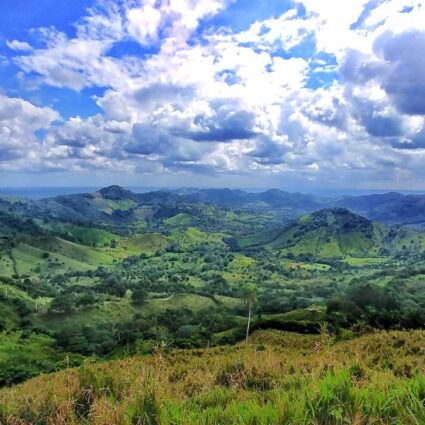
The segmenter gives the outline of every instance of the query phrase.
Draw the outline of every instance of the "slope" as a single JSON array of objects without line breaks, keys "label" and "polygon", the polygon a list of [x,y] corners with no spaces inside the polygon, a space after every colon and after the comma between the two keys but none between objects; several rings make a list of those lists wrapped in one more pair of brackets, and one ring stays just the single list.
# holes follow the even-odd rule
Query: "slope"
[{"label": "slope", "polygon": [[302,217],[284,228],[259,234],[232,240],[233,245],[241,250],[252,247],[260,247],[283,250],[285,254],[302,255],[310,255],[321,258],[338,258],[347,256],[360,257],[370,256],[405,255],[412,253],[420,253],[425,245],[425,236],[421,233],[403,228],[386,226],[371,221],[346,209],[339,208],[324,209]]},{"label": "slope", "polygon": [[303,424],[415,424],[424,423],[425,417],[423,409],[425,380],[421,373],[425,367],[425,360],[420,347],[425,344],[424,331],[404,332],[379,332],[345,341],[334,342],[330,335],[315,336],[273,331],[257,332],[248,344],[208,349],[167,351],[165,345],[158,345],[155,355],[97,364],[85,364],[79,369],[71,369],[51,375],[41,376],[16,387],[0,390],[0,421],[6,425],[22,423],[152,424],[203,425],[230,424],[235,425],[256,424],[260,425]]}]

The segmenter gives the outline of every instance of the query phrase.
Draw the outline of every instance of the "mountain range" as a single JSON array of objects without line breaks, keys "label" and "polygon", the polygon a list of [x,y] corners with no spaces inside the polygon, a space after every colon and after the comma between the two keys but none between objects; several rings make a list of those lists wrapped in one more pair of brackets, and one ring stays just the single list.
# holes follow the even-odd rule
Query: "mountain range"
[{"label": "mountain range", "polygon": [[[0,339],[0,386],[18,382],[41,373],[61,369],[69,358],[79,364],[86,355],[121,356],[127,353],[149,352],[148,345],[168,334],[179,348],[200,347],[238,341],[245,335],[246,298],[251,290],[256,293],[254,327],[317,332],[318,320],[329,320],[336,326],[348,326],[360,320],[375,326],[419,327],[423,324],[422,314],[425,304],[425,233],[407,227],[424,223],[422,197],[390,193],[362,197],[322,198],[302,193],[289,193],[274,189],[258,193],[226,189],[183,189],[136,193],[119,186],[110,186],[91,193],[64,195],[36,200],[12,197],[0,197]],[[358,305],[350,304],[353,292],[357,295]]]},{"label": "mountain range", "polygon": [[256,193],[230,189],[192,189],[162,190],[143,193],[135,193],[119,186],[113,185],[92,193],[65,195],[37,200],[30,200],[22,198],[0,197],[0,210],[35,217],[46,217],[78,223],[85,223],[89,222],[114,224],[122,226],[140,221],[152,222],[157,219],[173,217],[177,214],[188,214],[205,219],[205,206],[243,210],[249,213],[270,213],[279,220],[292,220],[320,209],[342,207],[375,221],[390,225],[401,225],[420,230],[425,230],[425,195],[405,195],[393,192],[369,195],[331,198],[299,193],[291,193],[275,189]]}]

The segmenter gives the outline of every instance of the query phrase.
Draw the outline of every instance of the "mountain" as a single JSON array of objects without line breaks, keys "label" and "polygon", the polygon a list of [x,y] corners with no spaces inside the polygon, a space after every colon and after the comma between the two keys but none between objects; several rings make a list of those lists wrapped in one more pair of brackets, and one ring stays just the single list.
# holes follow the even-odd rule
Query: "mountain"
[{"label": "mountain", "polygon": [[117,185],[112,185],[107,187],[106,187],[99,190],[98,193],[100,194],[103,199],[107,199],[115,201],[129,200],[130,199],[135,200],[138,196],[134,193]]},{"label": "mountain", "polygon": [[224,206],[232,208],[267,209],[294,209],[294,212],[300,210],[304,212],[320,208],[326,200],[307,194],[285,192],[278,189],[272,189],[262,192],[247,192],[242,190],[225,188],[223,189],[205,189],[177,191],[176,193],[188,202],[199,202]]},{"label": "mountain", "polygon": [[[404,195],[394,192],[382,194],[336,198],[318,197],[310,194],[290,193],[275,188],[262,192],[250,192],[234,189],[201,189],[187,188],[175,190],[162,190],[143,193],[136,193],[116,185],[112,185],[93,193],[71,194],[36,200],[31,200],[7,197],[0,197],[0,210],[19,216],[53,220],[72,223],[77,225],[101,227],[122,234],[128,234],[135,226],[154,227],[157,231],[165,221],[171,219],[169,223],[178,222],[172,218],[184,214],[186,218],[191,217],[187,222],[195,223],[205,230],[226,231],[237,229],[245,233],[249,232],[249,227],[256,222],[266,227],[298,218],[304,215],[325,208],[346,208],[371,220],[390,225],[401,225],[419,230],[425,230],[425,195]],[[238,214],[249,214],[253,217],[248,223],[238,218]],[[230,211],[235,214],[231,221],[227,220]]]},{"label": "mountain", "polygon": [[395,192],[358,196],[349,196],[340,198],[320,197],[309,194],[287,192],[277,189],[270,189],[263,192],[254,193],[241,190],[223,189],[195,189],[191,188],[174,191],[182,200],[189,203],[198,202],[233,208],[245,209],[253,211],[273,211],[282,217],[293,218],[324,208],[340,207],[349,209],[370,219],[390,225],[403,225],[420,230],[425,230],[425,195],[405,195]]},{"label": "mountain", "polygon": [[6,211],[18,216],[28,217],[65,222],[81,225],[91,225],[97,227],[114,226],[122,228],[135,224],[139,221],[151,218],[155,213],[155,209],[150,207],[150,203],[144,203],[139,194],[134,193],[119,186],[110,186],[93,193],[88,193],[64,195],[32,201],[24,199],[17,199],[11,202],[6,198],[0,198],[0,211]]},{"label": "mountain", "polygon": [[[189,223],[207,231],[231,232],[258,229],[271,222],[276,223],[283,219],[277,214],[271,215],[267,213],[267,209],[258,211],[253,209],[244,208],[248,201],[239,201],[236,205],[244,209],[244,213],[238,212],[231,212],[228,203],[235,197],[234,192],[229,190],[205,191],[187,191],[183,193],[163,190],[144,193],[135,193],[118,186],[110,186],[93,193],[88,193],[64,195],[38,200],[0,198],[0,210],[24,218],[30,217],[50,222],[67,223],[78,226],[99,228],[125,236],[133,235],[136,230],[162,231],[169,228],[183,227]],[[267,215],[259,217],[258,213]],[[206,200],[215,200],[207,203]]]},{"label": "mountain", "polygon": [[421,230],[425,229],[425,195],[404,195],[394,192],[388,192],[390,193],[361,196],[343,198],[335,203],[336,205],[348,208],[358,213],[366,215],[370,219],[391,225],[396,224],[404,225]]},{"label": "mountain", "polygon": [[42,235],[43,232],[31,219],[27,218],[24,219],[5,212],[0,211],[0,238],[8,238],[13,237],[19,235]]},{"label": "mountain", "polygon": [[322,258],[339,258],[347,256],[380,256],[406,254],[410,252],[420,253],[425,246],[425,236],[419,232],[399,227],[391,227],[374,222],[366,218],[356,214],[345,208],[332,208],[330,209],[323,209],[302,217],[284,228],[233,240],[230,241],[240,249],[255,247],[263,247],[284,250],[285,253],[295,255],[310,255]]},{"label": "mountain", "polygon": [[[0,370],[0,386],[18,382],[43,372],[48,372],[68,366],[67,354],[78,356],[76,360],[95,354],[103,358],[121,357],[129,353],[148,353],[153,345],[167,335],[174,347],[195,348],[235,342],[244,336],[247,310],[244,300],[248,288],[256,291],[252,328],[275,328],[303,332],[317,332],[318,321],[326,320],[335,328],[352,326],[360,320],[377,327],[424,327],[423,311],[425,296],[425,235],[402,227],[390,227],[333,204],[339,202],[352,202],[352,209],[377,210],[383,198],[397,206],[406,197],[398,194],[359,200],[344,198],[331,200],[298,193],[291,194],[275,189],[259,193],[250,193],[231,189],[162,191],[139,194],[117,186],[111,186],[95,192],[60,196],[35,201],[10,197],[0,198],[0,332]],[[0,423],[4,422],[2,403],[0,398]],[[193,395],[193,384],[184,393]],[[39,419],[27,416],[31,422],[38,423]],[[356,294],[354,306],[349,303]]]}]

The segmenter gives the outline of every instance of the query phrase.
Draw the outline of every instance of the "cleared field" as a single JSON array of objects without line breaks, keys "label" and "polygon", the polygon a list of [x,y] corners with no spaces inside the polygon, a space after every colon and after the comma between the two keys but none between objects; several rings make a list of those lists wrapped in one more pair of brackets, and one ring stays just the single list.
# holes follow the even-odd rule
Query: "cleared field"
[{"label": "cleared field", "polygon": [[129,238],[125,239],[118,244],[117,250],[122,253],[137,255],[143,252],[149,253],[164,249],[171,244],[170,243],[169,239],[159,234],[155,233],[146,233]]}]

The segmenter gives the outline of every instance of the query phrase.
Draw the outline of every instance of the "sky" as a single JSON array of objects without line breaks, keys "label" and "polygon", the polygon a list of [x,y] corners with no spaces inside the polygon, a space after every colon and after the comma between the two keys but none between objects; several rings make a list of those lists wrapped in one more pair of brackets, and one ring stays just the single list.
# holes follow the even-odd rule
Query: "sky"
[{"label": "sky", "polygon": [[276,187],[293,190],[360,189],[425,190],[425,2],[421,0],[40,0],[1,0],[0,5],[0,186],[99,186],[113,184],[140,186]]}]

